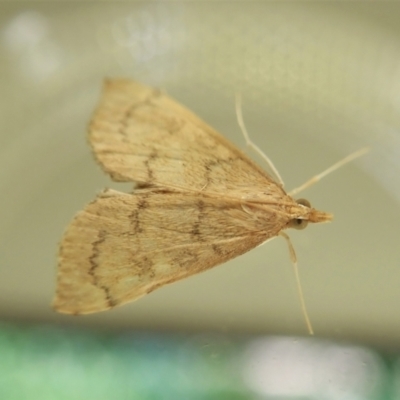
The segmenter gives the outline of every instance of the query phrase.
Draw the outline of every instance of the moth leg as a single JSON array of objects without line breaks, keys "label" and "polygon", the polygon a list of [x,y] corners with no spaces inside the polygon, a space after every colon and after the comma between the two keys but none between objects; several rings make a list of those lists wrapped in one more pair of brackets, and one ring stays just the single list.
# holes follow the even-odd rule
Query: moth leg
[{"label": "moth leg", "polygon": [[300,279],[297,262],[297,259],[294,248],[291,242],[289,236],[284,232],[282,231],[278,234],[285,239],[288,245],[289,249],[290,256],[294,269],[295,276],[297,289],[301,307],[304,318],[310,335],[313,335],[314,333],[305,303],[304,297],[301,284]]}]

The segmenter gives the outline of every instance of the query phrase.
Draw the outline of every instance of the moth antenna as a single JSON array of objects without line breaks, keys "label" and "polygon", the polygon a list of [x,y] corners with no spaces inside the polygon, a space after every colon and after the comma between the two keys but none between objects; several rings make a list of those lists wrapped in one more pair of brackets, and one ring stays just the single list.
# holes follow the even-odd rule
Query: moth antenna
[{"label": "moth antenna", "polygon": [[300,186],[290,191],[288,194],[292,196],[302,191],[316,183],[324,177],[333,172],[344,165],[365,154],[370,151],[370,147],[366,147],[358,150],[350,154],[344,158],[340,160],[319,174],[314,176],[310,179]]},{"label": "moth antenna", "polygon": [[246,145],[252,149],[257,153],[265,160],[269,167],[272,171],[280,186],[283,187],[284,183],[278,171],[271,160],[250,138],[244,123],[243,115],[242,114],[241,97],[240,93],[235,93],[235,107],[237,119],[238,124],[246,141]]},{"label": "moth antenna", "polygon": [[308,331],[310,335],[314,335],[314,333],[306,307],[303,293],[298,269],[296,253],[288,235],[282,231],[278,234],[284,238],[285,238],[289,248],[290,257],[293,264],[296,282],[298,293],[302,311],[307,327]]}]

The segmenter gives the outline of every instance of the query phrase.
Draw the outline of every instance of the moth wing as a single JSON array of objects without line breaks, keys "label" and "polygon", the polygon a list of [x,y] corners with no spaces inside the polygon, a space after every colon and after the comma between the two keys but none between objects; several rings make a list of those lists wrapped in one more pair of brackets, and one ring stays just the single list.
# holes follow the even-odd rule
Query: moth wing
[{"label": "moth wing", "polygon": [[[201,195],[189,193],[158,193],[149,189],[141,189],[130,195],[110,190],[104,192],[78,214],[67,229],[60,246],[56,296],[53,305],[56,310],[63,313],[78,314],[97,312],[135,300],[159,287],[210,268],[248,251],[268,238],[267,234],[273,237],[272,228],[267,226],[268,222],[250,218],[241,205],[233,202],[227,205]],[[278,225],[276,221],[271,221],[272,226]],[[261,230],[262,225],[267,231]]]},{"label": "moth wing", "polygon": [[116,181],[133,181],[143,185],[151,185],[189,190],[205,190],[211,192],[224,193],[228,190],[244,191],[256,188],[266,188],[270,184],[276,185],[272,178],[243,153],[190,111],[160,91],[126,79],[105,80],[102,97],[89,127],[89,139],[97,160],[105,171]]}]

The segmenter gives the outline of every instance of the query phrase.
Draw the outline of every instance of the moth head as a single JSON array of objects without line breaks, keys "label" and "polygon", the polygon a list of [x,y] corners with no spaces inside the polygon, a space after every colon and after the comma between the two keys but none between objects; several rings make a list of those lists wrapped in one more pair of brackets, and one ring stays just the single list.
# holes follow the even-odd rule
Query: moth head
[{"label": "moth head", "polygon": [[310,202],[305,199],[299,199],[295,202],[302,207],[302,211],[301,216],[294,218],[289,222],[287,227],[296,229],[300,230],[306,228],[309,222],[317,223],[322,222],[328,222],[332,220],[333,216],[332,214],[316,210],[316,209],[312,208]]}]

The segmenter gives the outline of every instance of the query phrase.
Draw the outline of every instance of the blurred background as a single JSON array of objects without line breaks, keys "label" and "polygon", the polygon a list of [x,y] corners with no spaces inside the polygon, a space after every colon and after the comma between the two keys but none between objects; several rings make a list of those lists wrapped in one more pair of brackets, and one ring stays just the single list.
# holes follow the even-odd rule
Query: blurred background
[{"label": "blurred background", "polygon": [[[400,184],[400,3],[318,2],[92,2],[17,2],[0,4],[0,315],[0,399],[13,399],[396,399],[400,398],[400,256]],[[103,77],[128,77],[162,89],[191,109],[243,150],[246,145],[235,120],[234,93],[241,92],[245,122],[253,140],[274,161],[289,191],[357,149],[370,145],[371,153],[346,166],[302,193],[315,207],[335,214],[334,222],[289,233],[296,250],[305,298],[316,335],[309,338],[302,316],[286,242],[278,238],[220,267],[160,289],[135,303],[103,313],[78,317],[57,315],[50,307],[55,287],[58,242],[71,218],[105,186],[128,192],[132,186],[113,183],[95,163],[86,140],[86,127],[99,97]],[[262,160],[248,153],[263,166]]]}]

